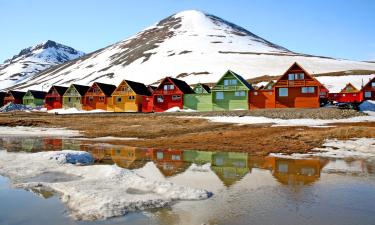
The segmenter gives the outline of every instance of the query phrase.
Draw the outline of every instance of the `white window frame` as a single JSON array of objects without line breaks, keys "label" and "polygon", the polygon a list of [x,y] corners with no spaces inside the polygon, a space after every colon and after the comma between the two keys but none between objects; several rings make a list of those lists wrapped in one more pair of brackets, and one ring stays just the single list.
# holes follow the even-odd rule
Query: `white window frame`
[{"label": "white window frame", "polygon": [[181,100],[181,95],[172,95],[172,101],[177,101]]},{"label": "white window frame", "polygon": [[163,103],[164,101],[164,96],[160,95],[156,96],[156,99],[157,103]]},{"label": "white window frame", "polygon": [[[288,94],[289,91],[288,88],[279,88],[278,93],[280,98],[281,97],[288,97],[289,96],[289,92]],[[287,91],[283,93],[282,94],[282,90]]]}]

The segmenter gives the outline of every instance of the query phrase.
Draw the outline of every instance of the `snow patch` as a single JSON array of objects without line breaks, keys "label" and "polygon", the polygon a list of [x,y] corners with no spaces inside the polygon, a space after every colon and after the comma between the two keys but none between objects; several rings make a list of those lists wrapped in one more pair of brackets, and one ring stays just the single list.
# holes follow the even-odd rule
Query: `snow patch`
[{"label": "snow patch", "polygon": [[[4,151],[0,151],[0,174],[9,177],[12,181],[14,186],[21,188],[28,189],[36,188],[55,191],[61,195],[61,199],[71,210],[71,215],[76,219],[91,220],[108,218],[123,215],[129,212],[167,206],[178,200],[199,200],[208,198],[213,194],[205,190],[186,187],[163,181],[156,181],[144,178],[131,171],[112,165],[101,165],[79,166],[65,163],[61,163],[60,158],[67,159],[69,154],[81,162],[85,161],[85,155],[79,152],[50,152],[28,153],[12,153]],[[57,179],[53,174],[58,174]],[[59,160],[50,160],[57,158]]]},{"label": "snow patch", "polygon": [[166,110],[163,112],[196,112],[196,110],[190,109],[180,109],[180,108],[176,106],[177,107],[173,107]]},{"label": "snow patch", "polygon": [[42,137],[46,136],[51,137],[72,137],[81,136],[79,132],[79,131],[64,129],[66,128],[56,128],[34,127],[30,127],[20,126],[12,127],[0,126],[0,136],[5,137],[13,136],[32,137]]}]

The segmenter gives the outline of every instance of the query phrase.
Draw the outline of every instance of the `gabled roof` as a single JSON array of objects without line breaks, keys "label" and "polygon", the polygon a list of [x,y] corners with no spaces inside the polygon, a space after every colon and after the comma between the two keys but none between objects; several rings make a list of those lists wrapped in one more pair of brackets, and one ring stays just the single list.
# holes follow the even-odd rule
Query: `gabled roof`
[{"label": "gabled roof", "polygon": [[275,82],[274,81],[270,81],[260,89],[265,90],[272,90],[274,85],[275,85]]},{"label": "gabled roof", "polygon": [[107,84],[96,82],[92,85],[96,84],[106,96],[111,96],[111,95],[114,91],[116,88],[116,86],[114,85]]},{"label": "gabled roof", "polygon": [[8,93],[9,93],[15,98],[22,99],[26,93],[27,92],[15,91],[10,90]]},{"label": "gabled roof", "polygon": [[228,70],[219,80],[216,84],[220,82],[227,74],[231,74],[233,76],[238,80],[246,87],[250,90],[254,89],[253,88],[252,85],[245,80],[242,76],[230,70]]},{"label": "gabled roof", "polygon": [[194,88],[195,91],[195,88],[200,87],[198,86],[203,87],[201,88],[207,92],[207,93],[211,93],[211,90],[209,86],[201,83],[198,83]]},{"label": "gabled roof", "polygon": [[44,99],[47,93],[48,92],[40,91],[32,90],[28,90],[27,94],[28,93],[29,93],[35,98],[40,99]]},{"label": "gabled roof", "polygon": [[151,91],[153,91],[157,89],[157,86],[147,85],[147,88]]},{"label": "gabled roof", "polygon": [[305,75],[304,77],[306,80],[306,76],[315,81],[318,83],[318,86],[323,86],[323,84],[318,80],[314,77],[308,72],[299,64],[296,62],[294,62],[283,75],[279,77],[279,79],[274,83],[277,84],[280,80],[284,79],[285,76],[288,76],[290,70],[291,70],[295,67],[296,67],[301,70],[302,70]]},{"label": "gabled roof", "polygon": [[63,95],[66,91],[68,88],[66,87],[61,86],[57,86],[53,85],[48,92],[49,92],[53,89],[55,89],[60,96],[64,96]]},{"label": "gabled roof", "polygon": [[[360,91],[353,85],[354,84],[349,83],[339,92],[342,93],[355,93]],[[347,92],[347,88],[351,88],[353,90],[348,91]]]},{"label": "gabled roof", "polygon": [[77,84],[72,84],[72,85],[77,91],[81,96],[84,96],[88,90],[89,90],[90,86],[79,85]]},{"label": "gabled roof", "polygon": [[167,81],[169,81],[173,83],[179,90],[185,94],[193,94],[194,92],[191,88],[185,81],[179,80],[175,78],[167,77],[165,77],[161,82],[157,89],[158,89]]},{"label": "gabled roof", "polygon": [[371,86],[371,83],[374,82],[375,82],[375,74],[374,76],[371,80],[370,78],[369,80],[362,88],[362,90],[368,87],[369,86]]},{"label": "gabled roof", "polygon": [[137,95],[141,95],[150,96],[151,94],[151,93],[147,87],[142,83],[134,82],[135,81],[124,80],[128,85]]}]

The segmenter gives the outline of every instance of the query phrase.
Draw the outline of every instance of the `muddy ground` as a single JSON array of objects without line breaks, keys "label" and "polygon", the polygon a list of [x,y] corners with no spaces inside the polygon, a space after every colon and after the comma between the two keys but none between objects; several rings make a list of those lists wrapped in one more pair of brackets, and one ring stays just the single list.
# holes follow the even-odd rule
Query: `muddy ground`
[{"label": "muddy ground", "polygon": [[[327,109],[289,109],[279,110],[264,110],[225,112],[188,113],[167,113],[145,114],[115,113],[58,115],[43,113],[29,113],[21,112],[0,114],[0,126],[29,126],[52,127],[64,127],[80,131],[87,137],[101,137],[105,136],[126,137],[137,137],[137,140],[109,141],[115,144],[122,144],[139,147],[183,149],[218,151],[238,151],[264,155],[273,152],[291,153],[296,152],[306,152],[313,148],[321,146],[324,140],[328,138],[346,139],[360,137],[370,137],[375,138],[375,122],[344,124],[338,124],[334,127],[319,128],[299,127],[273,127],[269,124],[257,125],[243,125],[209,122],[205,119],[195,118],[193,116],[236,115],[260,115],[270,117],[289,118],[320,118],[324,119],[335,118],[345,118],[363,114],[349,110]],[[187,119],[180,116],[191,116]]]}]

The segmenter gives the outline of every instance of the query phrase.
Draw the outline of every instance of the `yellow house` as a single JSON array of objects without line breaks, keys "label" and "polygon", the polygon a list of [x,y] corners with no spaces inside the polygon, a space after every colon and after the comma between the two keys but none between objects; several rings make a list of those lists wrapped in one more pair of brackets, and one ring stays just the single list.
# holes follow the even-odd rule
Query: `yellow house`
[{"label": "yellow house", "polygon": [[120,112],[142,112],[142,105],[143,99],[147,96],[151,96],[151,92],[149,90],[144,84],[127,80],[123,80],[113,93],[112,92],[112,97],[107,106],[107,111]]}]

